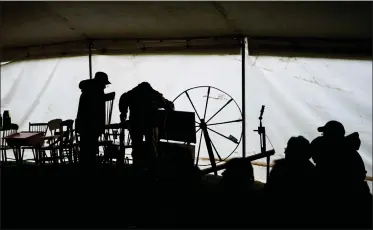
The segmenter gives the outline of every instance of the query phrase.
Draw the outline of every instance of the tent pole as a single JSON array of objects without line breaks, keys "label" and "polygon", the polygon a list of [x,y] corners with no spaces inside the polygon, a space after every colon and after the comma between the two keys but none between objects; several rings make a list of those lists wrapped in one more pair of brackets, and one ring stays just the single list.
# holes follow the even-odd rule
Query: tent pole
[{"label": "tent pole", "polygon": [[245,43],[246,37],[242,37],[241,40],[241,52],[242,76],[242,81],[241,85],[242,89],[242,123],[243,127],[242,138],[242,157],[245,158],[246,156],[246,135],[245,108],[245,65],[246,61],[245,60],[246,48]]},{"label": "tent pole", "polygon": [[89,69],[90,79],[92,79],[92,42],[93,41],[89,40]]}]

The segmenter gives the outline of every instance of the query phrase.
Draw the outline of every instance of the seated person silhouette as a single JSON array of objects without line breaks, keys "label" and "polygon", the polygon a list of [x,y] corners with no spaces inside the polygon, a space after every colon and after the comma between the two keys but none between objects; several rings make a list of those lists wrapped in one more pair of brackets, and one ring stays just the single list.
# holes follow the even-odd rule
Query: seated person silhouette
[{"label": "seated person silhouette", "polygon": [[324,216],[322,222],[330,222],[334,227],[341,226],[352,227],[371,226],[371,216],[366,215],[368,209],[371,214],[371,203],[367,209],[366,203],[371,202],[371,197],[368,186],[365,181],[366,172],[363,160],[357,150],[360,146],[360,139],[357,132],[345,137],[345,128],[339,121],[330,121],[325,124],[327,125],[317,128],[323,135],[313,140],[311,144],[314,162],[316,163],[317,178],[318,182],[320,201],[324,206],[321,216]]},{"label": "seated person silhouette", "polygon": [[245,159],[241,158],[233,158],[226,163],[226,168],[222,175],[223,176],[221,181],[218,186],[222,189],[226,191],[236,190],[234,189],[236,188],[240,190],[238,191],[251,191],[253,183],[254,183],[254,174],[252,164]]},{"label": "seated person silhouette", "polygon": [[322,132],[322,136],[317,138],[311,143],[313,147],[313,159],[316,164],[316,168],[321,177],[325,179],[334,178],[327,183],[339,183],[350,184],[349,188],[350,192],[354,189],[361,188],[361,186],[364,182],[366,175],[365,165],[360,155],[357,151],[360,145],[360,140],[358,134],[354,133],[346,137],[345,136],[345,130],[343,125],[337,121],[328,121],[325,126],[317,128],[319,132]]},{"label": "seated person silhouette", "polygon": [[109,83],[107,74],[103,72],[96,72],[94,79],[84,80],[80,82],[79,87],[82,92],[80,98],[76,121],[76,130],[80,135],[80,146],[79,161],[82,165],[86,166],[95,164],[96,158],[98,151],[98,137],[103,134],[105,129],[105,108],[104,89]]},{"label": "seated person silhouette", "polygon": [[[312,213],[314,208],[313,205],[315,182],[315,167],[310,160],[311,156],[310,151],[310,144],[308,140],[302,136],[298,136],[290,138],[285,149],[285,158],[276,161],[271,171],[267,182],[265,186],[266,192],[273,210],[274,216],[272,216],[281,227],[304,227],[303,223],[308,223],[307,220]],[[290,220],[288,216],[292,216]]]},{"label": "seated person silhouette", "polygon": [[[290,192],[286,190],[294,191],[300,189],[303,191],[309,189],[308,187],[313,180],[315,171],[315,167],[310,160],[311,156],[310,151],[310,144],[308,140],[302,136],[296,137],[291,137],[288,142],[285,151],[285,158],[275,161],[275,164],[270,173],[266,187],[274,191],[277,195],[283,190],[285,194]],[[304,188],[300,188],[300,186],[304,186]],[[298,188],[294,188],[295,185]]]},{"label": "seated person silhouette", "polygon": [[253,167],[250,161],[243,158],[233,158],[226,163],[226,169],[222,174],[222,178],[217,187],[217,191],[213,206],[214,208],[209,212],[212,216],[211,219],[215,214],[215,210],[222,209],[224,212],[224,220],[220,220],[218,226],[224,226],[229,227],[233,226],[248,227],[255,227],[256,223],[260,223],[259,219],[261,214],[261,204],[258,202],[263,200],[260,197],[260,190],[256,189],[255,184]]},{"label": "seated person silhouette", "polygon": [[[157,149],[158,138],[157,117],[157,111],[159,108],[163,108],[167,110],[174,110],[174,106],[172,102],[164,98],[162,94],[152,88],[148,82],[143,82],[131,90],[121,95],[119,103],[120,116],[121,122],[125,121],[127,117],[128,107],[130,111],[129,124],[129,130],[132,141],[132,150],[133,166],[136,168],[148,169],[156,166],[158,158]],[[145,146],[143,146],[143,138],[145,135]]]}]

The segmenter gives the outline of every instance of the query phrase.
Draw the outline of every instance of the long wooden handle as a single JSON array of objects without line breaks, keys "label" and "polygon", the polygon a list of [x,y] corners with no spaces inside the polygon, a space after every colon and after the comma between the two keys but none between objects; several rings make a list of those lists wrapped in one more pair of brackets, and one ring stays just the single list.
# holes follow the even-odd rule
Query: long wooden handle
[{"label": "long wooden handle", "polygon": [[[245,159],[248,161],[252,161],[270,156],[275,154],[275,152],[272,148],[272,150],[266,151],[265,153],[261,153],[246,157]],[[207,168],[202,170],[201,170],[203,175],[209,174],[210,173],[214,171],[213,168]],[[217,166],[216,169],[218,171],[222,170],[226,168],[226,163],[224,163],[222,164]]]}]

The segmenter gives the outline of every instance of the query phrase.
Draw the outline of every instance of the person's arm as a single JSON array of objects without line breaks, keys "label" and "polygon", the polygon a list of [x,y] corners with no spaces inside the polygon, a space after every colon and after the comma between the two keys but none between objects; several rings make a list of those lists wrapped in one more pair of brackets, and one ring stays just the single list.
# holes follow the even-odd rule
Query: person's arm
[{"label": "person's arm", "polygon": [[155,90],[155,94],[157,98],[158,104],[159,102],[159,107],[164,108],[166,110],[173,110],[175,109],[174,106],[173,102],[170,101],[165,98],[164,98],[162,94],[156,91]]},{"label": "person's arm", "polygon": [[168,100],[164,98],[165,102],[167,106],[165,107],[168,107],[164,109],[166,109],[174,111],[175,109],[174,103],[173,102]]},{"label": "person's arm", "polygon": [[128,111],[129,103],[129,96],[128,92],[123,94],[122,95],[120,98],[119,103],[120,119],[122,123],[126,120]]}]

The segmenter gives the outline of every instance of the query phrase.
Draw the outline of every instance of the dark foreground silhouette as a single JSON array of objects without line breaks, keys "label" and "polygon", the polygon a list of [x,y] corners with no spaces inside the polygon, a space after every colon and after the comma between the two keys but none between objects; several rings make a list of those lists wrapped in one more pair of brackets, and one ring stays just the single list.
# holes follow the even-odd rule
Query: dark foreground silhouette
[{"label": "dark foreground silhouette", "polygon": [[[235,158],[226,163],[226,168],[221,177],[215,177],[216,183],[210,180],[213,176],[203,176],[200,169],[193,165],[193,160],[190,154],[172,153],[171,157],[158,159],[157,167],[134,167],[127,165],[97,164],[94,160],[83,158],[83,164],[57,165],[24,165],[1,167],[1,228],[197,228],[345,228],[372,228],[372,196],[365,181],[366,171],[361,157],[358,152],[361,142],[357,132],[346,136],[343,124],[332,120],[318,129],[323,134],[310,142],[302,136],[291,137],[287,143],[284,159],[276,161],[266,185],[256,182],[252,164],[245,159]],[[85,153],[90,156],[88,151],[91,147],[95,157],[96,147],[86,146]]]}]

